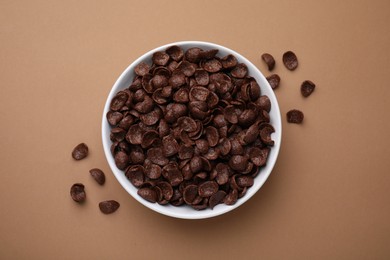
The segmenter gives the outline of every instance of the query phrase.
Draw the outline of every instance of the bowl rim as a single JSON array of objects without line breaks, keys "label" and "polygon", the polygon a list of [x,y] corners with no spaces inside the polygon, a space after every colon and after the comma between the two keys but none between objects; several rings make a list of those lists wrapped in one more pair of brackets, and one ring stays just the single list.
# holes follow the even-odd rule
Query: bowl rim
[{"label": "bowl rim", "polygon": [[[112,172],[123,188],[135,199],[147,208],[164,215],[176,218],[185,219],[202,219],[214,217],[222,215],[235,209],[242,205],[256,194],[257,192],[264,184],[273,170],[279,154],[282,138],[282,132],[281,115],[279,105],[276,96],[262,72],[249,60],[237,52],[227,47],[215,43],[203,41],[177,41],[157,47],[143,54],[128,65],[115,82],[110,91],[105,102],[102,119],[102,140],[105,156]],[[136,187],[131,188],[132,184],[124,177],[124,172],[116,167],[113,157],[110,150],[111,143],[108,130],[112,127],[107,123],[106,114],[109,110],[110,103],[115,94],[120,90],[124,88],[123,82],[129,73],[133,74],[134,67],[142,61],[151,57],[154,52],[165,50],[172,45],[177,45],[184,49],[193,47],[198,47],[208,49],[215,48],[221,51],[234,55],[239,61],[246,64],[249,71],[254,71],[257,75],[249,75],[261,81],[258,83],[263,93],[263,88],[267,89],[267,95],[271,102],[271,113],[277,115],[270,118],[275,131],[272,135],[274,140],[278,140],[273,147],[271,147],[270,156],[272,153],[272,159],[268,157],[266,166],[267,170],[259,173],[255,180],[256,185],[249,188],[247,194],[241,198],[233,205],[218,204],[214,209],[208,209],[200,211],[190,209],[193,214],[181,213],[171,209],[175,206],[167,205],[161,205],[157,203],[151,203],[140,197],[137,193],[133,194]],[[259,180],[260,175],[264,176]],[[219,206],[219,210],[214,210]]]}]

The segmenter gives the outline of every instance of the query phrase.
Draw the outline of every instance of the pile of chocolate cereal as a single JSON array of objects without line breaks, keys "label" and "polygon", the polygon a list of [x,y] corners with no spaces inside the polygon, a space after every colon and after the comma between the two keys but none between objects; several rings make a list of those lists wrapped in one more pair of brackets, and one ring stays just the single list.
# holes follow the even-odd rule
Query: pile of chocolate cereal
[{"label": "pile of chocolate cereal", "polygon": [[266,163],[269,152],[274,143],[271,137],[274,129],[270,122],[271,103],[268,97],[262,94],[259,86],[255,79],[248,74],[247,65],[238,62],[232,54],[219,58],[217,49],[205,50],[195,47],[185,51],[177,46],[171,46],[164,51],[155,52],[150,63],[141,62],[134,69],[135,76],[129,87],[118,92],[111,101],[107,119],[112,128],[110,138],[112,142],[111,151],[117,166],[137,189],[139,196],[152,203],[169,204],[176,206],[187,205],[197,210],[211,208],[221,203],[232,206],[253,185],[255,177]]}]

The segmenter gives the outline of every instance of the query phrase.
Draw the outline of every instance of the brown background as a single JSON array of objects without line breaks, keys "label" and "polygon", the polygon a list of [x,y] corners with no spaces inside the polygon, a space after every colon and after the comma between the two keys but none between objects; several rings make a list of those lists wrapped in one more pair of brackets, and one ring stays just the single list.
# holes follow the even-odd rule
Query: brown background
[{"label": "brown background", "polygon": [[[326,259],[390,259],[390,158],[389,84],[390,66],[390,1],[126,1],[4,1],[0,1],[0,150],[1,173],[0,178],[0,259],[7,259]],[[283,121],[283,140],[279,159],[272,174],[261,190],[245,204],[233,212],[212,219],[193,221],[175,219],[157,214],[138,203],[120,186],[110,171],[102,150],[101,135],[101,116],[106,97],[118,76],[133,60],[145,52],[160,45],[180,40],[200,40],[214,42],[236,50],[254,62],[265,74],[269,74],[259,56],[264,52],[272,53],[277,61],[275,72],[283,78],[280,87],[275,91],[281,106]],[[70,186],[77,181],[86,184],[87,203],[81,206],[72,201],[69,195]],[[288,50],[296,51],[301,66],[291,73],[281,64],[281,55]],[[90,147],[90,156],[82,161],[74,162],[70,155],[74,145],[85,141]],[[121,202],[120,210],[111,215],[101,215],[97,203],[108,198]],[[304,110],[306,118],[303,125],[286,124],[285,113],[292,108]],[[299,84],[309,78],[317,84],[317,90],[307,99],[300,97]],[[88,169],[99,166],[106,172],[107,182],[102,188],[89,176]]]}]

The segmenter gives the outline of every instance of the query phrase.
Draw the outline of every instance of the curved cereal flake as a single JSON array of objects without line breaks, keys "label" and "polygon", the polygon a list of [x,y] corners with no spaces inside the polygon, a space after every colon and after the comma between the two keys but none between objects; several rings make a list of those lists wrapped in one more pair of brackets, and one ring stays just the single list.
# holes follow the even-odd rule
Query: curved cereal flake
[{"label": "curved cereal flake", "polygon": [[157,186],[154,186],[150,189],[153,189],[156,193],[156,203],[157,201],[160,205],[161,201],[164,205],[165,202],[163,201],[165,201],[163,197],[163,194],[161,188]]},{"label": "curved cereal flake", "polygon": [[238,198],[238,193],[237,189],[232,189],[225,197],[223,201],[226,205],[233,205],[237,202]]},{"label": "curved cereal flake", "polygon": [[169,60],[169,55],[167,53],[160,51],[153,53],[152,60],[154,64],[161,66],[163,66],[167,64]]},{"label": "curved cereal flake", "polygon": [[139,124],[131,125],[126,135],[126,139],[129,143],[134,144],[141,144],[142,142],[142,136],[144,132],[140,126]]},{"label": "curved cereal flake", "polygon": [[254,79],[250,81],[249,94],[251,100],[253,101],[257,100],[260,96],[261,94],[261,90],[259,85]]},{"label": "curved cereal flake", "polygon": [[217,205],[221,203],[224,199],[226,196],[226,192],[222,190],[218,190],[217,192],[212,195],[211,196],[209,199],[209,207],[212,209]]},{"label": "curved cereal flake", "polygon": [[112,128],[111,131],[110,138],[111,136],[112,141],[116,141],[120,142],[123,141],[126,135],[126,131],[124,129],[117,127],[116,128]]},{"label": "curved cereal flake", "polygon": [[174,61],[169,62],[168,67],[167,65],[168,70],[172,72],[177,69],[178,65],[179,65],[179,63],[173,60]]},{"label": "curved cereal flake", "polygon": [[238,116],[237,116],[235,107],[231,105],[230,105],[226,107],[225,106],[224,112],[224,116],[227,121],[232,124],[237,124],[238,122]]},{"label": "curved cereal flake", "polygon": [[302,111],[295,109],[288,111],[286,115],[287,115],[287,122],[291,123],[300,124],[302,123],[304,118],[304,113],[303,115]]},{"label": "curved cereal flake", "polygon": [[195,185],[189,185],[184,189],[183,193],[183,197],[184,201],[186,204],[191,205],[194,201],[198,195],[198,187]]},{"label": "curved cereal flake", "polygon": [[182,197],[177,200],[171,200],[170,202],[172,206],[178,207],[184,204],[184,200]]},{"label": "curved cereal flake", "polygon": [[204,182],[208,176],[206,172],[200,172],[196,174],[195,175],[193,178],[194,183],[198,184]]},{"label": "curved cereal flake", "polygon": [[264,125],[263,123],[260,129],[260,137],[263,143],[264,143],[271,146],[274,145],[274,141],[271,138],[271,134],[276,131],[275,130],[272,125],[265,123]]},{"label": "curved cereal flake", "polygon": [[162,88],[158,89],[157,89],[153,92],[152,97],[153,101],[158,104],[161,105],[163,105],[167,103],[168,102],[167,98],[163,97],[162,94]]},{"label": "curved cereal flake", "polygon": [[157,201],[157,195],[155,190],[151,188],[140,188],[137,192],[139,196],[140,196],[144,199],[152,203],[158,202]]},{"label": "curved cereal flake", "polygon": [[248,175],[241,175],[236,178],[236,182],[239,186],[244,187],[249,187],[253,186],[254,182],[254,181],[253,177],[252,177]]},{"label": "curved cereal flake", "polygon": [[144,167],[140,165],[133,165],[126,169],[125,175],[135,187],[139,187],[144,183],[145,179],[144,171]]},{"label": "curved cereal flake", "polygon": [[305,80],[301,85],[301,93],[303,97],[307,97],[310,96],[315,89],[316,85],[311,81],[309,80]]},{"label": "curved cereal flake", "polygon": [[[129,144],[130,155],[129,153],[130,162],[133,164],[140,164],[144,162],[145,161],[145,157],[144,150],[138,145],[132,145],[130,149],[130,145]],[[128,144],[127,141],[126,144]]]},{"label": "curved cereal flake", "polygon": [[106,200],[108,201],[103,201],[99,203],[99,208],[102,213],[107,214],[111,214],[115,212],[120,206],[120,205],[117,201],[113,200]]},{"label": "curved cereal flake", "polygon": [[204,70],[210,73],[214,73],[220,71],[222,69],[222,65],[220,61],[219,60],[214,58],[215,59],[210,59],[206,61],[202,64],[204,66],[202,66]]},{"label": "curved cereal flake", "polygon": [[234,170],[240,172],[245,171],[246,168],[248,163],[248,158],[244,156],[238,155],[234,155],[230,158],[229,162],[229,166]]},{"label": "curved cereal flake", "polygon": [[232,91],[233,87],[233,85],[231,81],[224,80],[222,81],[213,83],[215,84],[216,91],[221,95],[228,94],[228,92]]},{"label": "curved cereal flake", "polygon": [[207,99],[210,93],[208,89],[204,87],[198,86],[191,88],[189,93],[189,97],[190,101],[201,101],[205,102]]},{"label": "curved cereal flake", "polygon": [[162,141],[163,149],[163,154],[168,157],[178,153],[179,149],[179,145],[176,140],[177,139],[174,139],[172,135],[168,135],[164,137],[163,137]]},{"label": "curved cereal flake", "polygon": [[229,184],[231,188],[231,189],[239,191],[242,190],[242,187],[238,186],[238,184],[236,182],[236,177],[240,175],[238,174],[234,174],[229,180]]},{"label": "curved cereal flake", "polygon": [[230,141],[225,136],[219,144],[219,150],[221,154],[221,155],[226,156],[224,155],[228,155],[231,150],[232,146]]},{"label": "curved cereal flake", "polygon": [[207,140],[203,139],[199,139],[195,141],[195,144],[199,151],[203,154],[208,152],[209,148],[209,144]]},{"label": "curved cereal flake", "polygon": [[197,84],[203,86],[207,86],[209,83],[209,75],[207,71],[202,69],[197,69],[194,74],[195,80]]},{"label": "curved cereal flake", "polygon": [[217,173],[216,178],[215,177],[216,182],[220,185],[222,185],[226,184],[229,180],[230,171],[229,170],[229,166],[228,166],[224,163],[218,163],[215,168]]},{"label": "curved cereal flake", "polygon": [[203,198],[202,203],[195,205],[191,205],[192,208],[199,211],[202,210],[206,209],[208,206],[208,198]]},{"label": "curved cereal flake", "polygon": [[190,167],[192,173],[196,173],[201,171],[203,168],[203,162],[200,156],[196,156],[192,157],[189,163]]},{"label": "curved cereal flake", "polygon": [[161,190],[164,198],[164,199],[168,201],[172,199],[174,192],[172,187],[168,182],[164,181],[161,181],[156,184]]},{"label": "curved cereal flake", "polygon": [[253,163],[249,161],[245,170],[240,173],[245,174],[250,174],[255,166],[254,165]]},{"label": "curved cereal flake", "polygon": [[202,161],[203,170],[207,172],[210,172],[212,168],[212,166],[209,160],[206,158],[202,156],[200,156]]},{"label": "curved cereal flake", "polygon": [[202,49],[197,47],[195,47],[188,49],[185,53],[185,58],[190,62],[197,63],[201,58],[201,52],[203,51]]},{"label": "curved cereal flake", "polygon": [[197,130],[197,125],[194,119],[190,118],[192,117],[182,116],[184,117],[180,117],[177,121],[178,124],[181,129],[187,132],[193,132]]},{"label": "curved cereal flake", "polygon": [[189,101],[189,92],[187,88],[181,88],[177,90],[173,96],[173,100],[178,103],[188,103]]},{"label": "curved cereal flake", "polygon": [[215,127],[209,126],[205,129],[206,133],[206,137],[209,144],[209,146],[213,147],[217,145],[219,140],[219,135],[218,131]]},{"label": "curved cereal flake", "polygon": [[219,99],[218,95],[214,92],[209,92],[209,94],[206,102],[207,102],[208,107],[211,109],[215,108],[218,104],[219,103]]},{"label": "curved cereal flake", "polygon": [[159,134],[160,138],[161,138],[169,134],[170,130],[169,126],[165,120],[163,119],[162,118],[159,122],[158,129],[157,127]]},{"label": "curved cereal flake", "polygon": [[177,70],[178,70],[182,71],[186,77],[190,77],[193,76],[196,70],[196,65],[190,62],[186,61],[183,61],[178,65]]},{"label": "curved cereal flake", "polygon": [[150,68],[150,66],[144,62],[139,63],[134,69],[134,72],[139,76],[143,76],[149,72]]},{"label": "curved cereal flake", "polygon": [[225,120],[225,118],[223,114],[220,114],[216,115],[213,119],[213,124],[218,128],[219,128],[223,127],[227,125],[227,120]]},{"label": "curved cereal flake", "polygon": [[179,103],[174,103],[171,108],[174,116],[177,120],[178,118],[186,115],[187,111],[187,106],[183,104]]},{"label": "curved cereal flake", "polygon": [[268,97],[269,96],[262,95],[264,96],[260,96],[260,98],[256,101],[256,105],[258,105],[261,109],[266,111],[269,112],[270,112],[271,108],[271,103]]},{"label": "curved cereal flake", "polygon": [[141,88],[142,88],[142,77],[140,76],[136,76],[131,84],[128,89],[133,92]]},{"label": "curved cereal flake", "polygon": [[180,132],[180,136],[179,136],[181,141],[182,141],[183,144],[188,145],[194,145],[194,141],[190,138],[187,132],[183,131]]},{"label": "curved cereal flake", "polygon": [[252,147],[250,150],[249,155],[250,160],[252,161],[254,165],[258,166],[262,166],[266,164],[267,157],[265,157],[265,155],[263,151],[260,148],[256,147]]},{"label": "curved cereal flake", "polygon": [[163,86],[161,93],[162,97],[166,98],[170,98],[172,94],[173,90],[172,91],[172,86],[165,86],[164,88]]},{"label": "curved cereal flake", "polygon": [[150,85],[152,86],[152,90],[149,92],[145,89],[148,93],[153,93],[154,88],[155,89],[162,88],[168,85],[168,78],[166,76],[162,75],[155,75],[151,80]]},{"label": "curved cereal flake", "polygon": [[148,93],[153,93],[154,90],[152,85],[151,83],[153,76],[154,75],[147,73],[149,74],[144,75],[142,78],[142,88]]},{"label": "curved cereal flake", "polygon": [[214,194],[218,191],[218,185],[216,182],[212,181],[207,181],[199,185],[198,190],[198,192],[199,196],[204,197],[209,197]]},{"label": "curved cereal flake", "polygon": [[123,118],[123,114],[119,112],[110,111],[108,112],[107,112],[106,116],[107,120],[111,126],[116,126]]},{"label": "curved cereal flake", "polygon": [[167,67],[163,66],[158,66],[153,69],[152,74],[153,75],[155,76],[156,75],[164,76],[165,78],[169,78],[171,74],[171,72]]},{"label": "curved cereal flake", "polygon": [[246,102],[248,102],[250,99],[249,91],[250,87],[249,83],[245,83],[247,84],[243,84],[240,89],[240,98]]},{"label": "curved cereal flake", "polygon": [[160,109],[157,107],[152,111],[146,114],[144,114],[140,115],[140,119],[145,125],[150,126],[156,124],[161,117],[162,117],[162,113]]},{"label": "curved cereal flake", "polygon": [[207,103],[202,101],[192,101],[189,103],[189,107],[190,113],[194,118],[202,120],[206,118],[209,113],[207,105]]},{"label": "curved cereal flake", "polygon": [[179,154],[179,159],[183,160],[187,159],[191,159],[192,158],[194,154],[194,150],[192,146],[186,146],[188,145],[181,144],[179,149],[178,156]]},{"label": "curved cereal flake", "polygon": [[110,105],[110,109],[113,111],[119,111],[125,104],[129,97],[127,93],[123,91],[121,91],[117,93],[111,101]]},{"label": "curved cereal flake", "polygon": [[184,53],[183,49],[178,46],[174,45],[169,47],[168,47],[165,52],[168,54],[171,59],[177,62],[181,60],[183,58],[184,54]]},{"label": "curved cereal flake", "polygon": [[254,124],[247,129],[247,130],[243,139],[246,144],[249,144],[254,142],[257,138],[259,134],[259,129],[258,125]]},{"label": "curved cereal flake", "polygon": [[275,61],[273,56],[272,55],[268,53],[265,53],[261,55],[262,60],[266,63],[267,66],[269,71],[272,71],[275,65]]},{"label": "curved cereal flake", "polygon": [[217,49],[211,49],[209,50],[205,50],[200,52],[200,55],[202,59],[207,59],[205,60],[211,59],[215,57],[219,50]]},{"label": "curved cereal flake", "polygon": [[142,136],[142,138],[141,145],[143,149],[145,149],[151,146],[156,140],[157,139],[159,139],[159,135],[157,131],[151,130],[150,131],[146,131]]},{"label": "curved cereal flake", "polygon": [[144,100],[141,102],[137,103],[134,107],[134,109],[141,113],[147,113],[153,110],[154,104],[153,99],[148,96],[145,96]]},{"label": "curved cereal flake", "polygon": [[149,178],[153,180],[158,179],[159,179],[162,173],[161,167],[158,165],[151,163],[147,165],[146,164],[145,171],[145,175]]},{"label": "curved cereal flake", "polygon": [[235,56],[234,56],[230,54],[226,56],[221,59],[221,63],[224,69],[231,69],[237,66],[238,62]]},{"label": "curved cereal flake", "polygon": [[143,89],[138,89],[138,90],[134,92],[133,99],[134,103],[142,102],[145,98],[146,94],[147,95],[145,90]]},{"label": "curved cereal flake", "polygon": [[248,70],[247,66],[243,63],[240,63],[232,69],[231,74],[233,77],[238,78],[243,78],[248,75]]},{"label": "curved cereal flake", "polygon": [[189,137],[193,140],[196,140],[200,138],[200,137],[203,133],[203,123],[201,121],[197,120],[195,120],[197,127],[196,125],[196,130],[192,132],[189,133]]},{"label": "curved cereal flake", "polygon": [[182,183],[184,179],[182,174],[180,170],[178,169],[177,165],[170,163],[168,164],[162,168],[162,174],[169,182],[171,186],[177,186],[181,183]]},{"label": "curved cereal flake", "polygon": [[152,162],[158,165],[163,166],[167,164],[168,164],[169,161],[168,158],[165,157],[161,148],[150,148],[147,152],[147,158]]},{"label": "curved cereal flake", "polygon": [[281,80],[280,76],[277,74],[273,74],[267,77],[266,78],[270,85],[272,89],[274,89],[278,88],[279,85]]},{"label": "curved cereal flake", "polygon": [[183,175],[184,180],[190,180],[192,179],[194,174],[192,172],[190,168],[190,166],[188,162],[181,170]]},{"label": "curved cereal flake", "polygon": [[283,62],[286,68],[292,71],[293,70],[295,70],[298,66],[298,61],[297,57],[294,52],[290,51],[288,51],[283,54]]},{"label": "curved cereal flake", "polygon": [[169,85],[176,89],[186,84],[186,77],[184,73],[185,72],[179,71],[174,71],[168,81]]},{"label": "curved cereal flake", "polygon": [[123,129],[128,130],[130,126],[134,123],[134,119],[132,115],[130,114],[128,114],[120,121],[118,126]]},{"label": "curved cereal flake", "polygon": [[248,188],[246,187],[245,187],[241,190],[239,190],[238,195],[239,200],[241,198],[244,196],[245,196],[246,193]]},{"label": "curved cereal flake", "polygon": [[205,158],[209,160],[216,160],[219,156],[219,150],[213,148],[209,148],[208,152],[205,154],[204,155]]}]

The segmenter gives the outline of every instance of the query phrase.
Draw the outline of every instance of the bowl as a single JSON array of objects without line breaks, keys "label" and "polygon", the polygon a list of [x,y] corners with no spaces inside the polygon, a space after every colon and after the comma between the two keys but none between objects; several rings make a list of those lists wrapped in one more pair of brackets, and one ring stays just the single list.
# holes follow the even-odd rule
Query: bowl
[{"label": "bowl", "polygon": [[[263,74],[247,59],[238,53],[226,47],[214,43],[197,41],[183,41],[168,44],[158,47],[144,54],[129,65],[115,82],[107,98],[104,108],[102,123],[102,139],[105,156],[114,175],[124,189],[135,199],[149,209],[167,216],[184,219],[202,219],[209,218],[221,215],[236,209],[250,199],[263,185],[272,171],[277,159],[281,143],[281,135],[282,131],[281,122],[281,117],[278,103],[273,91]],[[267,164],[261,168],[259,173],[254,180],[253,186],[248,189],[246,194],[233,205],[219,204],[212,209],[208,208],[204,210],[197,211],[190,207],[186,206],[177,207],[170,205],[161,205],[157,203],[151,203],[140,197],[137,193],[137,189],[126,177],[123,171],[117,168],[113,157],[110,150],[111,143],[110,136],[110,126],[106,119],[106,115],[109,110],[110,103],[112,99],[118,91],[128,87],[131,83],[135,75],[134,70],[135,66],[141,62],[145,62],[151,65],[151,58],[154,52],[159,51],[164,51],[171,45],[176,45],[186,50],[193,47],[198,47],[205,50],[214,49],[219,49],[217,56],[222,57],[228,54],[232,54],[237,58],[238,62],[245,63],[248,68],[248,74],[257,80],[257,82],[260,86],[262,95],[267,95],[271,101],[270,122],[276,130],[271,136],[275,143],[270,152],[268,157]]]}]

